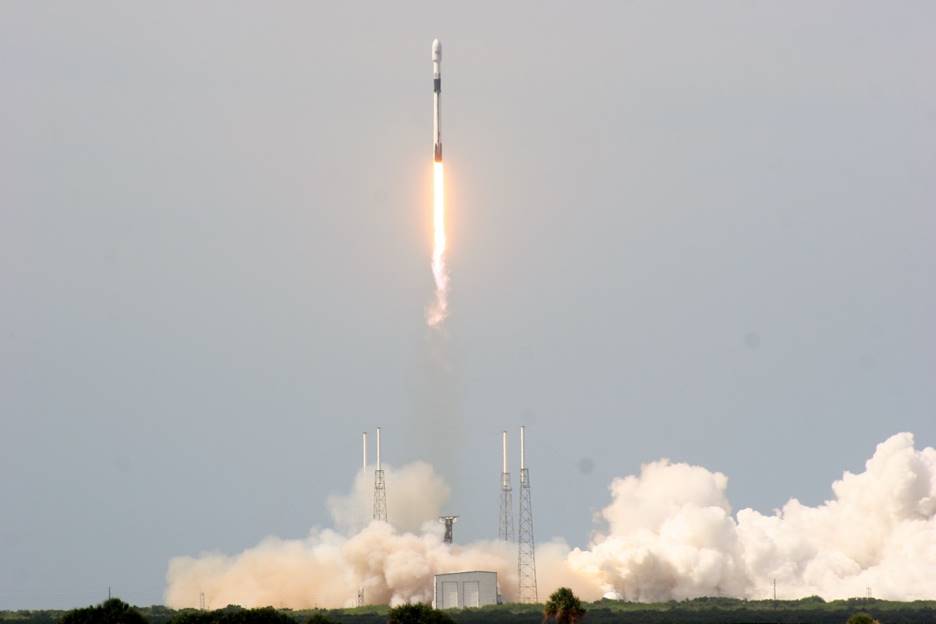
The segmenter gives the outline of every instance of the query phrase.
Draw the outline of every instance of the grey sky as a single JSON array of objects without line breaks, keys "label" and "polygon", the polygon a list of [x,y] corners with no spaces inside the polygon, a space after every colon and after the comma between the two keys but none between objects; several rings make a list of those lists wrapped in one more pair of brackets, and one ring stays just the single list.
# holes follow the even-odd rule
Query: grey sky
[{"label": "grey sky", "polygon": [[[0,443],[0,608],[73,606],[100,600],[108,587],[133,603],[160,603],[168,558],[211,548],[234,553],[268,535],[297,536],[328,521],[324,498],[347,489],[359,460],[359,431],[385,426],[385,458],[396,464],[421,457],[439,464],[453,483],[459,541],[496,535],[499,429],[528,424],[537,537],[585,542],[610,480],[664,455],[726,472],[732,504],[768,511],[792,496],[818,503],[843,469],[859,469],[878,441],[899,430],[914,431],[919,446],[936,444],[936,244],[936,37],[936,5],[929,2],[491,3],[11,2],[0,4]],[[433,288],[428,262],[431,136],[431,39],[444,41],[444,135],[451,217],[452,312],[444,356],[450,371],[439,373],[423,321]],[[453,432],[448,444],[410,432]],[[459,422],[428,425],[435,409]]]}]

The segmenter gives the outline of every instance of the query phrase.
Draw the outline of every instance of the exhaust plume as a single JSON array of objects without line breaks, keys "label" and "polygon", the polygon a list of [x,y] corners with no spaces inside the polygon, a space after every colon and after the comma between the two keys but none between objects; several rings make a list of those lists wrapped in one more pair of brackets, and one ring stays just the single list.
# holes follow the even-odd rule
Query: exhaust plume
[{"label": "exhaust plume", "polygon": [[433,162],[433,249],[431,265],[436,288],[435,293],[435,301],[427,311],[427,322],[430,327],[436,327],[448,316],[448,285],[449,279],[446,266],[446,249],[447,243],[445,227],[444,184],[444,167],[441,161]]},{"label": "exhaust plume", "polygon": [[[774,577],[783,598],[819,595],[829,599],[860,596],[871,586],[878,598],[907,600],[931,597],[936,567],[936,449],[915,450],[912,433],[900,433],[879,444],[861,474],[846,473],[832,485],[833,498],[813,508],[792,499],[769,516],[747,508],[733,515],[727,495],[727,476],[698,466],[661,460],[643,465],[639,474],[615,479],[610,486],[612,501],[598,514],[602,526],[586,548],[571,549],[559,540],[539,546],[536,553],[539,585],[545,595],[564,584],[589,601],[608,595],[630,600],[655,601],[717,595],[766,599]],[[246,606],[337,607],[354,605],[358,588],[365,587],[365,602],[389,604],[431,600],[434,573],[476,569],[495,570],[506,601],[516,599],[516,547],[494,540],[461,546],[444,544],[437,517],[450,491],[428,464],[418,462],[388,473],[391,524],[367,521],[369,480],[360,472],[349,495],[328,500],[338,530],[313,529],[304,540],[270,538],[234,557],[211,553],[171,560],[167,576],[166,605],[177,608],[195,606],[202,591],[211,608],[234,603]]]}]

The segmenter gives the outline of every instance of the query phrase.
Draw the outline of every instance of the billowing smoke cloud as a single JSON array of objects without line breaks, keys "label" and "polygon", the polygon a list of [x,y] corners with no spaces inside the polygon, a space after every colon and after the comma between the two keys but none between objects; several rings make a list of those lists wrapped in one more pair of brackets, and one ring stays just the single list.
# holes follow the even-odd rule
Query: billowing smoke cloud
[{"label": "billowing smoke cloud", "polygon": [[[903,432],[881,443],[861,474],[846,473],[832,485],[834,498],[814,508],[793,499],[770,516],[746,508],[733,515],[726,493],[728,478],[705,468],[662,460],[644,465],[639,475],[615,479],[611,485],[612,502],[599,514],[603,525],[587,548],[571,550],[561,542],[537,546],[537,572],[541,596],[564,584],[589,600],[610,593],[630,600],[666,600],[708,595],[766,597],[774,577],[786,598],[816,594],[830,598],[862,595],[869,585],[880,598],[903,599],[930,597],[936,572],[936,449],[915,450],[912,435]],[[481,542],[463,546],[442,544],[440,526],[435,521],[449,490],[428,464],[418,463],[388,473],[391,520],[398,519],[399,528],[378,522],[368,522],[371,484],[364,474],[359,475],[350,496],[330,498],[329,505],[340,531],[314,529],[305,540],[268,539],[234,557],[212,554],[171,560],[165,602],[172,607],[195,606],[202,591],[211,607],[229,604],[305,607],[353,605],[359,588],[364,586],[367,603],[397,603],[432,599],[432,576],[439,572],[476,569],[496,570],[505,599],[513,599],[516,585],[516,549],[500,542]]]},{"label": "billowing smoke cloud", "polygon": [[[450,488],[428,463],[418,461],[396,469],[387,464],[383,465],[387,490],[387,511],[394,527],[402,531],[415,532],[421,530],[425,522],[437,519],[450,495]],[[327,505],[337,529],[346,534],[356,533],[367,527],[372,518],[374,495],[374,475],[372,470],[358,472],[349,495],[328,497]]]},{"label": "billowing smoke cloud", "polygon": [[238,555],[204,554],[198,557],[175,557],[169,564],[166,604],[173,607],[196,606],[203,592],[210,607],[238,604],[245,606],[285,606],[297,608],[354,606],[359,588],[364,588],[366,602],[398,604],[409,601],[432,601],[432,576],[441,571],[477,569],[496,570],[506,596],[512,597],[516,579],[515,548],[499,542],[482,542],[463,547],[444,544],[438,516],[450,490],[426,463],[416,462],[400,469],[384,466],[388,492],[388,517],[404,530],[383,522],[371,521],[373,475],[358,473],[350,496],[332,497],[328,502],[336,523],[343,531],[313,529],[304,540],[268,539]]},{"label": "billowing smoke cloud", "polygon": [[863,595],[867,587],[873,587],[876,597],[898,599],[931,597],[936,576],[936,449],[915,450],[912,434],[902,432],[881,443],[861,474],[846,473],[832,485],[834,498],[817,507],[807,507],[794,498],[770,516],[745,508],[732,517],[726,493],[727,477],[696,466],[659,461],[643,466],[640,475],[615,480],[611,486],[613,502],[601,512],[608,531],[595,537],[587,550],[575,549],[568,558],[573,569],[595,580],[603,590],[629,599],[648,601],[715,595],[766,598],[774,578],[788,599],[814,594],[833,599]]},{"label": "billowing smoke cloud", "polygon": [[599,514],[607,524],[607,531],[595,536],[588,550],[574,550],[569,557],[571,566],[599,582],[603,590],[634,600],[652,601],[703,595],[747,595],[747,573],[742,565],[743,550],[725,492],[728,480],[722,473],[713,473],[701,467],[671,463],[665,459],[642,466],[641,475],[615,479],[610,487],[614,501]]}]

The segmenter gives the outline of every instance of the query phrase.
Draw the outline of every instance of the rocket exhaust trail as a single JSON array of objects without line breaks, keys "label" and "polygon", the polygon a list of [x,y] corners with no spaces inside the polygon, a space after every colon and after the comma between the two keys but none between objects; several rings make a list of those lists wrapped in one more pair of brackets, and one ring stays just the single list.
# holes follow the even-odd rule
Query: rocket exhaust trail
[{"label": "rocket exhaust trail", "polygon": [[440,324],[446,318],[448,304],[447,300],[448,280],[445,258],[446,246],[444,194],[444,170],[442,162],[433,162],[433,230],[434,234],[432,262],[432,270],[436,287],[436,299],[428,312],[427,319],[430,326],[434,327]]},{"label": "rocket exhaust trail", "polygon": [[446,267],[446,245],[444,191],[444,169],[442,157],[441,128],[441,43],[437,38],[432,45],[433,79],[433,128],[434,132],[433,181],[433,239],[432,270],[436,288],[435,301],[427,312],[427,321],[430,327],[436,327],[446,318],[448,310],[448,275]]}]

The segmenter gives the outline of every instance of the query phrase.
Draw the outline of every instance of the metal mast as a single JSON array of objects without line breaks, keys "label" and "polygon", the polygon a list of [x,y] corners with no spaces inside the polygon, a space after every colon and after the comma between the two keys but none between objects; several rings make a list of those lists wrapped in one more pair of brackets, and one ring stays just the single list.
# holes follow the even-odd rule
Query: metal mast
[{"label": "metal mast", "polygon": [[366,472],[368,456],[367,455],[367,432],[362,432],[363,445],[362,446],[362,470]]},{"label": "metal mast", "polygon": [[[368,450],[367,439],[368,435],[366,431],[362,433],[362,472],[366,475],[368,460]],[[364,592],[364,588],[363,586],[359,588],[357,595],[357,606],[360,607],[364,606],[364,601],[365,597]]]},{"label": "metal mast", "polygon": [[525,464],[525,427],[521,426],[520,431],[520,481],[518,555],[518,580],[519,586],[518,597],[520,603],[538,603],[536,575],[532,501],[530,486],[529,472]]},{"label": "metal mast", "polygon": [[381,466],[381,428],[377,426],[376,445],[376,463],[374,493],[373,519],[387,522],[387,509],[386,488],[384,478],[384,472]]},{"label": "metal mast", "polygon": [[504,541],[509,542],[514,541],[512,490],[507,458],[507,431],[502,431],[502,465],[499,522],[498,539]]}]

